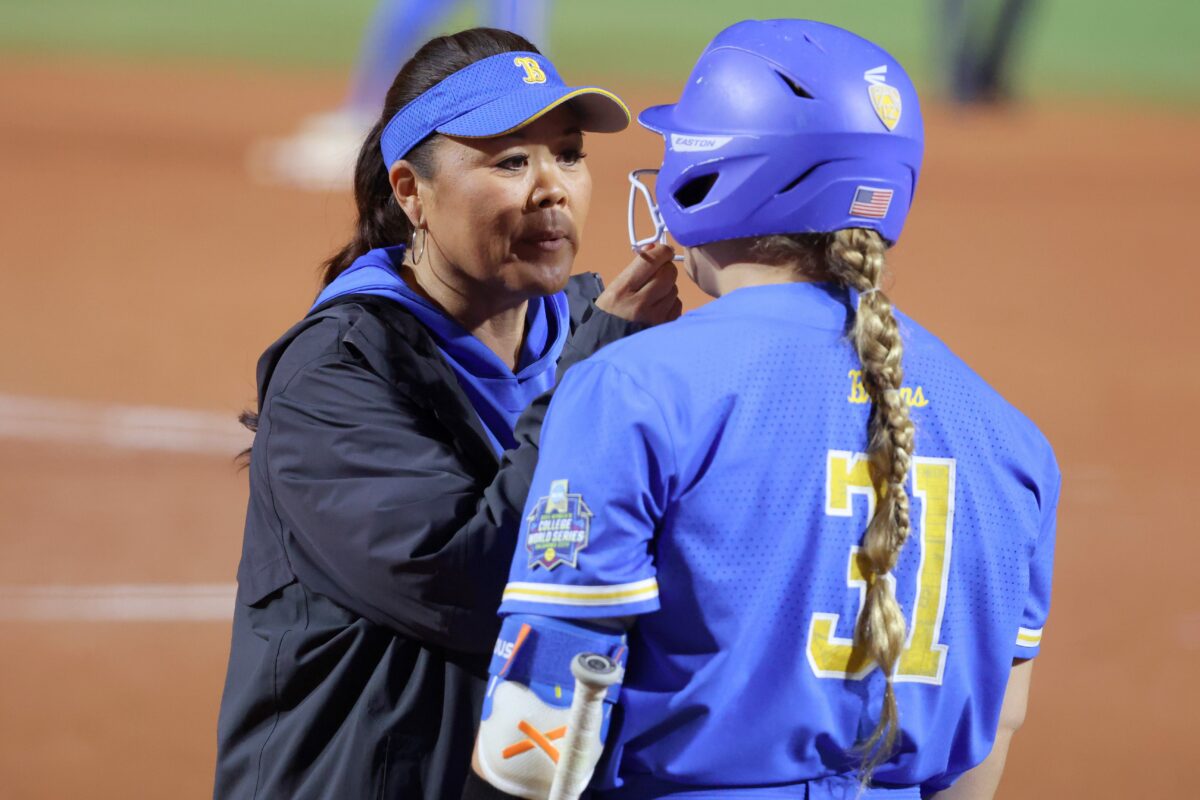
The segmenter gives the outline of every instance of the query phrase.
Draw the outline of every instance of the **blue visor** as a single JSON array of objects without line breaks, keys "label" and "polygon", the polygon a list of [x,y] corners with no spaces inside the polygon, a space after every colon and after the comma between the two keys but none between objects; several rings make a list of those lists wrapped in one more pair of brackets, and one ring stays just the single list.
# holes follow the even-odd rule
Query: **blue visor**
[{"label": "blue visor", "polygon": [[587,131],[616,132],[629,126],[630,111],[616,95],[596,87],[571,87],[566,85],[548,59],[539,54],[527,52],[509,52],[480,60],[452,74],[401,108],[386,126],[381,137],[381,148],[385,163],[389,167],[404,156],[421,141],[434,132],[463,137],[484,138],[504,135],[525,126],[561,104],[570,102],[579,115],[580,128]]}]

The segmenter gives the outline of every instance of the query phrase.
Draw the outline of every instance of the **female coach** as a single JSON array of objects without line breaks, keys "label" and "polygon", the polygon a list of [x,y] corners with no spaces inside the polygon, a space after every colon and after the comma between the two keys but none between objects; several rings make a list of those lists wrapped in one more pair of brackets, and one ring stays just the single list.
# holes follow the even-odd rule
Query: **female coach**
[{"label": "female coach", "polygon": [[289,798],[456,797],[467,769],[502,588],[534,465],[546,396],[563,369],[637,327],[672,319],[680,314],[670,247],[644,250],[605,292],[594,274],[568,279],[587,215],[591,184],[582,149],[582,130],[612,132],[627,127],[629,115],[621,101],[601,88],[569,88],[529,42],[504,30],[476,29],[429,41],[399,73],[358,159],[354,186],[359,217],[355,238],[326,264],[324,290],[307,316],[266,351],[258,365],[259,396],[250,466],[250,495],[228,673],[219,718],[215,796]]}]

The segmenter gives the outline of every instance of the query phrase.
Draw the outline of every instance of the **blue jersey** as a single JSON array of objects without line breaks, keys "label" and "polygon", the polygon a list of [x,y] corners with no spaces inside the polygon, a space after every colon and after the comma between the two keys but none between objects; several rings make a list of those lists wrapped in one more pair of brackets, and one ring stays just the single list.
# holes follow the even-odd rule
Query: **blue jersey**
[{"label": "blue jersey", "polygon": [[[869,403],[847,332],[851,315],[848,295],[827,285],[804,283],[741,288],[682,318],[613,344],[566,374],[549,409],[541,437],[541,453],[501,611],[577,619],[639,615],[630,635],[628,669],[619,702],[623,717],[609,736],[619,797],[666,793],[659,781],[702,787],[763,787],[762,796],[795,796],[786,785],[855,771],[859,758],[851,753],[879,720],[884,681],[878,668],[850,645],[865,587],[856,552],[875,500],[864,454]],[[992,747],[1012,660],[1037,655],[1048,608],[1060,476],[1050,446],[1037,429],[933,336],[905,316],[898,316],[905,347],[905,397],[916,428],[916,452],[909,478],[913,530],[893,575],[910,636],[894,676],[902,736],[893,757],[875,772],[876,782],[937,790],[984,759]]]}]

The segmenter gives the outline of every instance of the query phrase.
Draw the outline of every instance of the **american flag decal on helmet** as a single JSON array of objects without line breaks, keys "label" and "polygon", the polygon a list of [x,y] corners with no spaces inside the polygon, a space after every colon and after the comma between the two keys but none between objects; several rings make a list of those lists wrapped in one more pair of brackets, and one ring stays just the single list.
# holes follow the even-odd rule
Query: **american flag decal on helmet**
[{"label": "american flag decal on helmet", "polygon": [[853,216],[881,219],[886,217],[894,193],[893,190],[858,186],[849,213]]}]

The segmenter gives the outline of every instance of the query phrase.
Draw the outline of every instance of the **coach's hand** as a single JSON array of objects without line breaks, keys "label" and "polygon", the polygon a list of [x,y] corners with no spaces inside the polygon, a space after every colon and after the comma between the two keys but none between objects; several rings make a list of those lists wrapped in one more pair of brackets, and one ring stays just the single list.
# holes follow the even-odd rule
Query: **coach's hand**
[{"label": "coach's hand", "polygon": [[607,313],[632,321],[653,325],[676,319],[683,311],[677,288],[678,270],[673,262],[674,250],[668,244],[656,243],[640,250],[635,258],[613,281],[596,300],[596,306]]}]

